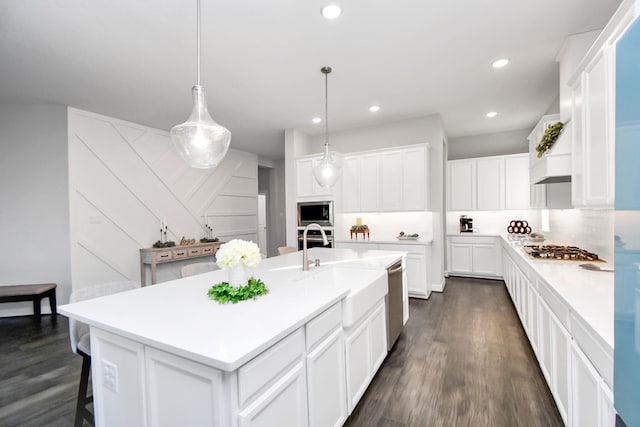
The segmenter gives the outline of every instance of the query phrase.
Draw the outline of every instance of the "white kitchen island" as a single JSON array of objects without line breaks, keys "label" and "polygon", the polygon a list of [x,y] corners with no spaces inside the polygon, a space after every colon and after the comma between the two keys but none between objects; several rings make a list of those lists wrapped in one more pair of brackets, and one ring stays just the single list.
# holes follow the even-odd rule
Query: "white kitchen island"
[{"label": "white kitchen island", "polygon": [[[207,290],[214,284],[227,280],[227,272],[223,270],[168,282],[123,293],[59,307],[61,313],[91,325],[92,375],[96,426],[164,426],[187,425],[210,426],[340,426],[358,402],[387,354],[385,303],[387,288],[387,268],[406,256],[405,252],[365,251],[314,248],[309,250],[310,259],[320,258],[322,266],[306,272],[301,271],[302,252],[298,252],[264,260],[253,274],[265,282],[270,292],[256,300],[222,305],[208,299]],[[409,316],[405,302],[404,322]],[[403,298],[407,302],[406,285]]]}]

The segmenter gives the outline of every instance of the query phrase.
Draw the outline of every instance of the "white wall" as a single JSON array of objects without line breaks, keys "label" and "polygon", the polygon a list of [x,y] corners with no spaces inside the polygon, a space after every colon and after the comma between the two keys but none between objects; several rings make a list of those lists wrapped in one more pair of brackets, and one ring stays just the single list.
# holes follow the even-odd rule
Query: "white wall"
[{"label": "white wall", "polygon": [[[71,289],[71,279],[69,245],[69,215],[68,196],[66,107],[42,105],[0,105],[0,196],[0,234],[3,238],[3,254],[0,258],[0,284],[48,283],[57,283],[57,299],[60,304],[67,302]],[[32,314],[32,303],[7,303],[0,305],[0,316]],[[49,312],[48,300],[44,300],[42,312]]]},{"label": "white wall", "polygon": [[455,234],[459,232],[459,221],[460,215],[467,215],[473,219],[473,223],[474,231],[481,234],[500,235],[506,235],[509,224],[512,220],[526,220],[533,231],[540,231],[540,214],[538,210],[515,210],[493,211],[451,211],[447,212],[447,234]]},{"label": "white wall", "polygon": [[448,141],[448,160],[454,160],[468,158],[524,153],[529,151],[528,142],[527,138],[531,132],[531,128],[519,130],[481,135],[476,135],[457,138],[450,138]]},{"label": "white wall", "polygon": [[[69,109],[69,190],[71,225],[71,274],[74,289],[111,280],[140,280],[139,249],[149,247],[160,238],[160,221],[165,218],[169,227],[168,238],[179,243],[182,237],[200,239],[203,235],[203,215],[209,216],[215,235],[224,241],[236,238],[257,241],[257,155],[231,149],[221,164],[213,170],[194,169],[187,166],[176,153],[167,132],[75,109]],[[192,260],[158,267],[158,282],[179,278],[179,266]]]},{"label": "white wall", "polygon": [[582,248],[598,254],[601,258],[613,264],[614,257],[615,211],[610,209],[599,210],[593,209],[567,209],[563,210],[550,210],[549,214],[550,224],[549,243],[553,243],[578,246]]}]

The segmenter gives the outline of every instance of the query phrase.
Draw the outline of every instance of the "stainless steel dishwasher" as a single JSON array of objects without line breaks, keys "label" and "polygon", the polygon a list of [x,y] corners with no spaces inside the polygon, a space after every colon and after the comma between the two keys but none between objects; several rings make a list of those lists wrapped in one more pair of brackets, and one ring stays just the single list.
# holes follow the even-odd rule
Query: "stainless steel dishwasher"
[{"label": "stainless steel dishwasher", "polygon": [[388,292],[385,298],[385,304],[387,327],[387,349],[389,352],[403,329],[403,273],[402,262],[400,261],[387,268],[388,274]]}]

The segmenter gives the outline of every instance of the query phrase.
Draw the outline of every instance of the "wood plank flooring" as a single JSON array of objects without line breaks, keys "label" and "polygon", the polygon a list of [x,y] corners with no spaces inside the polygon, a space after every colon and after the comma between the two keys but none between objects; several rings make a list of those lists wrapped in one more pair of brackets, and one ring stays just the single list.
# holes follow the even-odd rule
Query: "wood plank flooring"
[{"label": "wood plank flooring", "polygon": [[[507,293],[503,282],[472,279],[449,278],[444,294],[433,293],[429,300],[410,300],[411,317],[398,341],[346,425],[351,426],[475,426],[563,426],[562,422]],[[68,335],[68,322],[64,316],[58,316],[57,325],[44,315],[40,327],[30,317],[0,318],[0,426],[72,426],[82,358],[71,352]]]},{"label": "wood plank flooring", "polygon": [[560,426],[564,425],[502,281],[456,278],[448,278],[444,294],[432,293],[428,301],[411,299],[410,319],[398,341],[355,410],[347,421],[346,426],[394,426],[497,426]]}]

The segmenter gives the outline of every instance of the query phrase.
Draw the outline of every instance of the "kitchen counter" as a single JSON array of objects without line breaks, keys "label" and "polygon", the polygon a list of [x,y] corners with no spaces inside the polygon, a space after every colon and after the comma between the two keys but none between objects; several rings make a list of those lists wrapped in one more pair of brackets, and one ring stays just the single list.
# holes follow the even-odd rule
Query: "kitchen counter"
[{"label": "kitchen counter", "polygon": [[[613,354],[614,338],[614,276],[611,272],[593,271],[583,269],[578,266],[587,261],[561,261],[533,259],[522,250],[522,246],[526,244],[537,244],[524,239],[511,239],[507,236],[502,236],[503,240],[513,249],[512,254],[516,255],[536,272],[570,308],[573,313],[581,318],[584,322],[601,340],[601,344],[606,345],[607,351]],[[606,262],[596,262],[599,266],[612,268],[614,264]],[[543,244],[552,244],[554,241],[546,240]]]},{"label": "kitchen counter", "polygon": [[320,258],[322,266],[307,272],[301,271],[302,252],[296,252],[264,260],[253,272],[254,276],[263,280],[269,289],[269,293],[254,300],[222,305],[207,298],[207,291],[213,284],[228,280],[226,269],[158,284],[124,293],[62,306],[58,309],[62,314],[123,337],[226,371],[233,371],[349,294],[351,290],[350,283],[338,282],[317,284],[303,279],[332,266],[378,270],[380,275],[386,275],[386,268],[404,256],[403,252],[380,251],[358,251],[343,249],[311,248],[308,259]]},{"label": "kitchen counter", "polygon": [[401,240],[394,237],[383,237],[373,237],[369,239],[364,239],[360,238],[356,240],[357,239],[341,238],[336,238],[334,242],[341,243],[365,243],[390,244],[413,245],[427,245],[432,243],[433,241],[432,237],[428,236],[424,237],[420,236],[417,240]]}]

